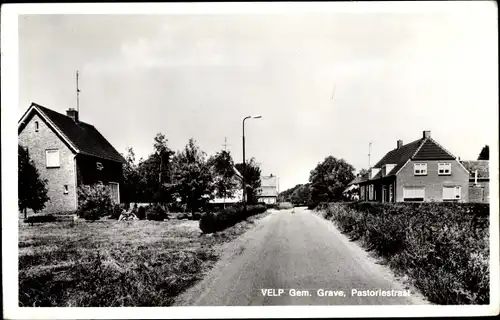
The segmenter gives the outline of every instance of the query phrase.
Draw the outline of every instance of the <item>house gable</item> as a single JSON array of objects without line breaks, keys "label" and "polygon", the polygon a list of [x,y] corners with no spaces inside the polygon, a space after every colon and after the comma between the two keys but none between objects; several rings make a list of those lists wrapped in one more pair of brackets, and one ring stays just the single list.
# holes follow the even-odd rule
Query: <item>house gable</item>
[{"label": "house gable", "polygon": [[[24,129],[29,125],[35,125],[33,124],[38,121],[39,127],[43,121],[46,127],[53,131],[54,134],[69,148],[75,153],[79,152],[78,148],[73,144],[70,140],[41,110],[36,104],[32,104],[21,118],[18,123],[18,137]],[[34,120],[35,114],[36,118]]]},{"label": "house gable", "polygon": [[[76,182],[75,153],[70,146],[46,120],[43,115],[33,112],[24,118],[24,122],[19,126],[18,142],[22,147],[27,148],[29,155],[38,171],[41,178],[47,180],[47,188],[49,200],[46,204],[45,212],[50,212],[70,211],[76,209]],[[58,167],[47,167],[47,156],[46,154],[49,150],[58,152]]]},{"label": "house gable", "polygon": [[82,154],[117,162],[124,163],[125,159],[100,133],[94,126],[81,121],[74,121],[71,117],[59,113],[34,103],[33,102],[29,109],[21,119],[18,125],[18,132],[20,132],[25,124],[27,119],[33,111],[37,113],[58,133],[58,135],[70,145],[75,152]]}]

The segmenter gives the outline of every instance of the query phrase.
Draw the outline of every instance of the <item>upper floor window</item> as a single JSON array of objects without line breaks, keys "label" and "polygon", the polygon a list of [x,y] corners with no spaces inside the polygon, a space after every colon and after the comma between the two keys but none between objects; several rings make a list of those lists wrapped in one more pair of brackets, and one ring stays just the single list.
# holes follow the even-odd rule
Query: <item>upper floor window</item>
[{"label": "upper floor window", "polygon": [[427,163],[415,163],[414,166],[414,175],[427,175]]},{"label": "upper floor window", "polygon": [[451,163],[438,163],[438,175],[451,175]]},{"label": "upper floor window", "polygon": [[39,130],[39,122],[37,121],[35,121],[35,132],[38,132]]},{"label": "upper floor window", "polygon": [[59,150],[57,149],[53,149],[51,150],[46,150],[46,164],[47,168],[61,167],[60,166],[60,161]]}]

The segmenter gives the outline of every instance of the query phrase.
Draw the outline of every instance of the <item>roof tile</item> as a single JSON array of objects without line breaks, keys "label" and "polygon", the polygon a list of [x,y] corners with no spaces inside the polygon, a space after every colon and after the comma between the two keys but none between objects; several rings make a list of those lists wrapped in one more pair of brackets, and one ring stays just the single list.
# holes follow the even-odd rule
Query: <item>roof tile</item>
[{"label": "roof tile", "polygon": [[94,126],[81,121],[76,122],[70,117],[36,104],[32,104],[35,106],[49,118],[54,124],[75,146],[82,154],[118,162],[126,162],[123,157]]}]

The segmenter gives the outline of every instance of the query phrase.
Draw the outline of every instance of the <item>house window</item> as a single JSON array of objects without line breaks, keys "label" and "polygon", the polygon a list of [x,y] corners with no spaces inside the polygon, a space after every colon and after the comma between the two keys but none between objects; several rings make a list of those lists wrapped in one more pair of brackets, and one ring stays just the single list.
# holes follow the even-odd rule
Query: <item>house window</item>
[{"label": "house window", "polygon": [[451,175],[451,163],[438,163],[438,175]]},{"label": "house window", "polygon": [[374,185],[372,184],[370,185],[369,186],[369,200],[374,200]]},{"label": "house window", "polygon": [[97,170],[103,170],[103,166],[101,162],[96,162],[96,166]]},{"label": "house window", "polygon": [[443,200],[446,201],[460,200],[461,198],[461,187],[459,186],[444,186],[443,189]]},{"label": "house window", "polygon": [[403,200],[406,201],[424,201],[425,197],[425,188],[423,187],[415,187],[409,186],[403,188]]},{"label": "house window", "polygon": [[39,130],[39,122],[37,121],[35,121],[35,132],[38,132]]},{"label": "house window", "polygon": [[414,166],[414,175],[427,175],[427,163],[415,163]]},{"label": "house window", "polygon": [[46,167],[49,168],[53,168],[60,167],[60,162],[59,151],[58,149],[54,149],[52,150],[46,150]]},{"label": "house window", "polygon": [[389,187],[389,202],[393,202],[393,184],[390,184]]},{"label": "house window", "polygon": [[360,200],[364,200],[365,198],[365,188],[364,186],[360,186]]},{"label": "house window", "polygon": [[64,194],[68,194],[69,193],[68,189],[68,185],[64,185]]}]

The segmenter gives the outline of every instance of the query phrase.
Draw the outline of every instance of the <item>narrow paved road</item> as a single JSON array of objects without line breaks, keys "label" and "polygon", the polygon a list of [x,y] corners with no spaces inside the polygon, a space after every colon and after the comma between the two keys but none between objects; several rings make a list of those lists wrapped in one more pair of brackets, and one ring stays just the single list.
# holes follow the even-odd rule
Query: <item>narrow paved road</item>
[{"label": "narrow paved road", "polygon": [[[277,211],[259,221],[256,226],[234,242],[228,245],[222,258],[203,280],[178,298],[176,305],[193,306],[306,305],[356,305],[423,304],[427,303],[420,296],[413,292],[408,296],[383,296],[379,290],[397,290],[403,294],[409,292],[394,277],[387,267],[377,264],[357,245],[351,242],[334,227],[334,225],[306,209],[295,208],[295,214],[289,210]],[[351,293],[354,288],[359,291],[370,290],[379,296],[365,296]],[[320,296],[318,289],[329,290],[338,296]],[[293,295],[294,290],[303,296]],[[391,295],[398,295],[396,291],[391,291]]]}]

